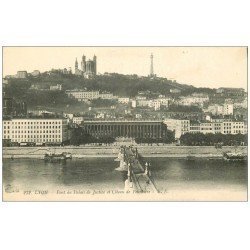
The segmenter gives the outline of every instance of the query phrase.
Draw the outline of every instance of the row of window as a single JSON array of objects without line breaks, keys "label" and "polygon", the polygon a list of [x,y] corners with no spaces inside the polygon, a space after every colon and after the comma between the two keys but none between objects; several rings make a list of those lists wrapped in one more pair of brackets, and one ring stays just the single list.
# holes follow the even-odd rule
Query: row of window
[{"label": "row of window", "polygon": [[[35,127],[31,126],[26,126],[28,127],[24,126],[12,126],[11,128],[14,129],[40,129],[38,128],[42,129],[46,129],[44,128],[49,129],[55,129],[53,128],[58,129],[56,128],[60,129],[62,127],[60,126],[33,126]],[[4,129],[10,129],[10,127],[11,126],[4,126]]]},{"label": "row of window", "polygon": [[224,126],[227,125],[229,126],[234,125],[242,125],[242,122],[233,122],[235,123],[229,122],[224,122]]},{"label": "row of window", "polygon": [[234,130],[236,131],[231,132],[233,131],[224,131],[224,134],[236,134],[240,133],[241,135],[242,131],[240,130]]},{"label": "row of window", "polygon": [[[34,139],[28,139],[24,142],[43,142],[43,143],[48,142],[61,142],[61,140],[59,139],[45,139],[47,140],[41,139],[32,140]],[[22,140],[18,139],[14,139],[11,141],[16,142],[23,142]]]},{"label": "row of window", "polygon": [[[52,134],[50,133],[55,134],[59,134],[62,132],[59,130],[50,131],[52,130],[48,131],[49,130],[44,131],[46,130],[41,131],[43,130],[39,131],[40,130],[36,131],[22,131],[16,130],[18,131],[12,131],[11,133],[13,134],[17,133],[17,134],[21,133],[19,134],[27,134],[25,133],[29,134],[29,133],[31,134],[36,133],[40,134],[38,133],[47,133],[48,135],[48,133]],[[4,130],[4,134],[10,134],[10,133],[10,131],[6,130]]]},{"label": "row of window", "polygon": [[[61,135],[37,135],[31,136],[33,135],[26,135],[28,136],[24,135],[14,135],[12,136],[13,140],[15,138],[61,138]],[[4,139],[11,138],[9,135],[8,136],[4,136]]]},{"label": "row of window", "polygon": [[32,124],[30,125],[35,124],[39,124],[37,125],[44,124],[60,124],[63,122],[61,121],[48,121],[50,122],[46,121],[47,122],[43,121],[39,121],[35,122],[37,121],[29,122],[18,122],[10,121],[12,122],[8,121],[6,122],[5,120],[4,123],[18,125],[22,124],[26,125],[27,124]]}]

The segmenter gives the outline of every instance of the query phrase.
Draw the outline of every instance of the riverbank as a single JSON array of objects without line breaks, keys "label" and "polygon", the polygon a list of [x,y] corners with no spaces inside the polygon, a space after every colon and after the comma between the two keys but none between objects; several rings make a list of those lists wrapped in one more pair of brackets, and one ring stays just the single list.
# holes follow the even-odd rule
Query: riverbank
[{"label": "riverbank", "polygon": [[[3,147],[3,158],[34,158],[43,159],[45,153],[58,153],[67,152],[72,154],[72,157],[78,158],[91,157],[95,158],[98,157],[111,157],[115,158],[117,156],[120,147],[118,145],[100,146],[96,146],[88,145],[86,146],[76,146],[54,147]],[[217,159],[222,158],[223,152],[234,152],[236,147],[226,146],[220,149],[216,148],[213,146],[183,146],[161,145],[160,146],[154,145],[136,145],[140,154],[144,157],[156,157],[179,158],[185,158],[190,156],[200,158]],[[247,146],[242,146],[237,148],[237,151],[247,153]]]}]

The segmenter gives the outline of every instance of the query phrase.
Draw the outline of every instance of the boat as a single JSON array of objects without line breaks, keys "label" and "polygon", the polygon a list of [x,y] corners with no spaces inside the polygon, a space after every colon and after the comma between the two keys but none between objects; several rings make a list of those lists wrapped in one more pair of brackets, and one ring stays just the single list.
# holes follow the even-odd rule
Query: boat
[{"label": "boat", "polygon": [[236,152],[224,152],[223,155],[223,159],[227,161],[247,161],[247,155],[246,153]]},{"label": "boat", "polygon": [[67,158],[65,159],[72,159],[72,154],[68,152],[63,152],[62,155],[63,155]]},{"label": "boat", "polygon": [[66,161],[67,158],[66,157],[64,154],[57,154],[53,153],[55,154],[50,154],[46,153],[44,156],[44,161],[46,162],[50,162],[52,163],[57,162]]}]

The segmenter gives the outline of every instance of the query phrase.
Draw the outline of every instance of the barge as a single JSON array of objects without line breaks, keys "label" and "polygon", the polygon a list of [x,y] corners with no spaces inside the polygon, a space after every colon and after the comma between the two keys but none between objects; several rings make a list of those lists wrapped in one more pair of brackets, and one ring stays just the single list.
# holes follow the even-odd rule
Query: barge
[{"label": "barge", "polygon": [[238,153],[227,152],[223,153],[223,159],[227,161],[247,161],[247,154],[243,153]]},{"label": "barge", "polygon": [[72,155],[73,154],[64,152],[60,154],[52,153],[54,154],[48,153],[47,152],[44,156],[44,161],[47,162],[55,163],[56,162],[64,162],[68,159],[72,159]]}]

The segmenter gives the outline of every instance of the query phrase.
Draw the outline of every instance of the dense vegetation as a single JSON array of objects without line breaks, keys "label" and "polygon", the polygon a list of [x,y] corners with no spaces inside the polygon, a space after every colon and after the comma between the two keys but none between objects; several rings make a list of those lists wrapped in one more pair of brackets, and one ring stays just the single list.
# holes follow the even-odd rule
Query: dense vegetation
[{"label": "dense vegetation", "polygon": [[147,77],[142,78],[135,75],[127,75],[115,74],[99,75],[92,79],[87,79],[74,75],[61,75],[63,74],[49,75],[45,73],[39,77],[33,78],[29,78],[25,80],[19,79],[11,79],[10,82],[14,90],[21,87],[27,89],[32,85],[38,86],[44,89],[49,88],[50,85],[62,84],[64,90],[67,89],[73,89],[77,88],[79,89],[86,88],[91,90],[110,91],[116,95],[123,96],[128,96],[132,97],[136,95],[140,91],[145,91],[147,90],[156,93],[165,94],[169,93],[169,89],[175,88],[180,89],[185,92],[193,91],[195,88],[191,86],[187,85],[182,85],[172,81],[165,78],[161,78],[151,79]]},{"label": "dense vegetation", "polygon": [[100,99],[101,98],[93,100],[91,106],[96,107],[109,107],[116,104],[116,102],[114,100]]},{"label": "dense vegetation", "polygon": [[146,144],[159,143],[163,143],[167,144],[171,143],[175,141],[174,132],[169,130],[167,130],[166,136],[163,138],[135,138],[135,142],[139,144],[144,143],[144,144],[148,143]]},{"label": "dense vegetation", "polygon": [[[140,92],[144,92],[145,95],[149,94],[151,98],[158,96],[160,94],[174,97],[189,95],[189,94],[203,92],[201,93],[213,94],[215,90],[207,88],[198,88],[188,85],[180,84],[174,81],[163,78],[150,79],[149,77],[139,77],[136,75],[107,74],[97,76],[93,79],[86,79],[80,76],[73,75],[66,75],[58,73],[54,74],[49,74],[45,72],[38,77],[30,77],[26,79],[10,79],[8,84],[4,89],[6,96],[13,97],[17,100],[26,101],[29,108],[36,106],[59,106],[63,108],[68,105],[76,105],[77,101],[68,97],[65,93],[65,90],[76,89],[83,89],[104,91],[108,91],[118,96],[134,97]],[[183,111],[188,112],[195,111],[199,111],[199,108],[195,107],[185,107],[171,106],[170,111]],[[62,91],[49,91],[49,86],[58,84],[62,84]],[[178,89],[182,92],[177,94],[170,93],[170,89]],[[102,105],[100,101],[96,101],[96,106]]]},{"label": "dense vegetation", "polygon": [[5,93],[5,95],[9,97],[13,97],[18,101],[24,101],[26,102],[28,107],[41,106],[50,106],[52,107],[58,105],[67,105],[79,103],[74,99],[68,98],[64,91],[60,91],[38,90],[30,90],[31,83],[21,81],[19,82],[14,81],[14,82],[10,84],[4,89]]},{"label": "dense vegetation", "polygon": [[200,112],[202,111],[201,108],[200,108],[196,106],[192,106],[176,105],[170,105],[168,110],[171,112]]},{"label": "dense vegetation", "polygon": [[182,145],[191,146],[213,146],[219,143],[220,143],[225,146],[229,146],[244,145],[242,144],[247,145],[247,135],[239,134],[234,135],[230,134],[220,134],[222,133],[215,134],[209,133],[211,134],[206,134],[198,133],[194,134],[190,133],[186,133],[180,137],[180,141]]}]

